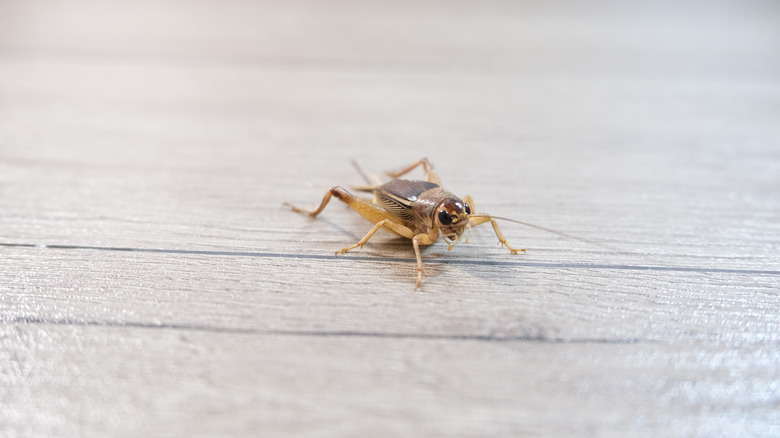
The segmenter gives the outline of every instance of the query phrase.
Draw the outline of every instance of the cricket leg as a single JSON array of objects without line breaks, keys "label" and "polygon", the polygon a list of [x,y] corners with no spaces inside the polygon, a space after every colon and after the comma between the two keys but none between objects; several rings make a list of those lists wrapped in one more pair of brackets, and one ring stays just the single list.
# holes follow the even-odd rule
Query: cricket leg
[{"label": "cricket leg", "polygon": [[490,222],[498,239],[500,244],[507,247],[512,253],[516,254],[519,252],[526,252],[526,249],[514,249],[509,245],[501,232],[499,227],[495,220],[488,215],[470,216],[470,222],[469,226],[474,227],[481,224],[486,222]]},{"label": "cricket leg", "polygon": [[345,253],[351,250],[360,247],[361,249],[366,242],[381,228],[391,221],[385,219],[376,223],[372,229],[358,242],[355,244],[340,250],[335,253],[337,255],[341,253]]},{"label": "cricket leg", "polygon": [[354,211],[359,214],[364,218],[375,225],[366,237],[359,243],[339,252],[345,252],[358,246],[362,246],[377,230],[381,228],[412,240],[414,236],[414,232],[407,227],[397,222],[397,218],[387,211],[371,203],[361,199],[351,194],[341,187],[336,186],[330,189],[325,195],[319,207],[311,211],[299,208],[286,203],[293,211],[309,215],[311,217],[316,217],[325,207],[333,196],[343,202]]},{"label": "cricket leg", "polygon": [[324,208],[333,196],[337,198],[374,225],[370,231],[356,244],[338,251],[336,254],[343,253],[364,245],[380,228],[412,240],[417,260],[418,270],[418,289],[421,285],[422,273],[422,263],[419,248],[419,244],[428,245],[435,241],[427,234],[415,235],[413,230],[397,222],[397,218],[385,210],[371,203],[361,200],[340,187],[333,187],[327,192],[318,208],[312,211],[298,208],[288,204],[294,211],[307,214],[312,217],[316,217]]},{"label": "cricket leg", "polygon": [[325,207],[328,203],[335,192],[341,189],[340,187],[332,187],[324,196],[319,207],[314,210],[308,210],[297,207],[287,202],[283,203],[283,205],[291,208],[295,212],[308,215],[313,218],[317,216]]},{"label": "cricket leg", "polygon": [[[417,262],[417,272],[418,270],[416,290],[421,287],[423,268],[419,245],[422,244],[424,245],[432,243],[428,235],[424,234],[418,234],[413,237],[412,240]],[[398,225],[388,220],[382,220],[374,225],[374,226],[360,241],[355,244],[340,250],[336,252],[336,255],[347,252],[358,247],[362,248],[375,233],[381,228],[396,225]]]},{"label": "cricket leg", "polygon": [[474,212],[476,211],[474,204],[473,198],[469,195],[465,195],[462,199],[467,204],[469,204],[471,211]]},{"label": "cricket leg", "polygon": [[[462,199],[466,206],[468,212],[470,210],[469,214],[476,212],[476,210],[473,199],[470,195],[465,195]],[[466,239],[464,243],[468,244],[470,236],[470,233],[468,233]],[[469,220],[469,226],[468,231],[470,231],[470,227],[473,226],[470,217]]]},{"label": "cricket leg", "polygon": [[387,175],[394,179],[404,175],[422,164],[425,174],[425,180],[436,184],[441,186],[441,182],[430,161],[426,158],[422,158],[422,159],[415,163],[400,171],[396,172],[386,172]]},{"label": "cricket leg", "polygon": [[[353,195],[343,188],[336,185],[327,191],[319,206],[314,210],[308,210],[297,207],[285,202],[283,205],[290,207],[293,211],[307,215],[313,218],[317,216],[325,207],[334,196],[352,209],[369,221],[375,224],[384,219],[388,219],[392,221],[393,217],[390,213],[383,209],[378,207],[370,202],[361,199]],[[411,239],[413,234],[410,230],[408,233],[400,235]]]},{"label": "cricket leg", "polygon": [[417,282],[416,289],[419,289],[421,287],[422,279],[423,271],[424,273],[422,262],[419,246],[421,243],[425,245],[432,243],[428,235],[424,234],[419,234],[414,236],[412,240],[413,246],[415,252],[417,264]]},{"label": "cricket leg", "polygon": [[376,223],[372,228],[360,241],[355,244],[337,251],[336,254],[345,253],[351,250],[359,247],[361,248],[378,230],[383,228],[388,231],[390,231],[403,236],[408,235],[413,235],[412,231],[404,226],[387,219],[383,219]]}]

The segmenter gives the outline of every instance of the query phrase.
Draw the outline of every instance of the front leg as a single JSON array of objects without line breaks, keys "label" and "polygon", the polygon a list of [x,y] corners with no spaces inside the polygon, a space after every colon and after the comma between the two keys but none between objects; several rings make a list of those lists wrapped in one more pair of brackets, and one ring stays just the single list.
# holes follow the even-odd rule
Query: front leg
[{"label": "front leg", "polygon": [[[374,225],[374,226],[360,241],[355,244],[340,250],[336,252],[336,255],[347,252],[353,249],[363,246],[379,229],[384,228],[392,231],[398,234],[404,234],[412,231],[407,228],[389,220],[382,220]],[[419,245],[431,245],[433,242],[428,234],[417,234],[412,237],[412,241],[417,263],[417,282],[416,289],[421,288],[423,269],[421,255]]]},{"label": "front leg", "polygon": [[470,227],[474,227],[481,224],[486,222],[490,222],[498,239],[500,244],[507,247],[513,254],[517,254],[519,252],[526,252],[526,249],[515,249],[510,246],[507,242],[500,230],[497,223],[493,218],[488,215],[484,214],[476,215],[469,218],[470,223],[469,224]]},{"label": "front leg", "polygon": [[420,244],[425,245],[429,245],[434,243],[429,234],[418,234],[413,237],[412,242],[416,257],[417,263],[417,284],[416,289],[420,289],[422,281],[423,268],[419,246]]}]

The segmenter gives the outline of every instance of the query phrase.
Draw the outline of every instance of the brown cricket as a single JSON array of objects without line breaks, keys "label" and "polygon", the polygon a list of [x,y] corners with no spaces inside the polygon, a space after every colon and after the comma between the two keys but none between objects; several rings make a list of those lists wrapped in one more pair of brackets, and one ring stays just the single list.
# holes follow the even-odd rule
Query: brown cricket
[{"label": "brown cricket", "polygon": [[[441,234],[443,239],[449,243],[449,251],[460,242],[467,229],[485,223],[490,222],[501,245],[505,246],[514,254],[526,250],[512,248],[506,241],[493,217],[485,213],[477,214],[473,211],[474,206],[472,198],[468,195],[460,198],[443,188],[433,166],[426,157],[398,172],[386,172],[393,180],[383,184],[375,177],[375,184],[353,187],[359,191],[373,192],[374,197],[373,201],[362,200],[341,187],[335,186],[328,190],[319,206],[311,211],[299,208],[286,203],[293,211],[306,214],[313,218],[317,216],[334,196],[370,222],[375,226],[357,243],[336,252],[340,254],[362,246],[381,228],[411,240],[417,260],[417,288],[421,287],[423,268],[419,246],[433,244]],[[398,179],[422,164],[425,175],[425,181]],[[363,174],[364,178],[371,184],[367,175]]]}]

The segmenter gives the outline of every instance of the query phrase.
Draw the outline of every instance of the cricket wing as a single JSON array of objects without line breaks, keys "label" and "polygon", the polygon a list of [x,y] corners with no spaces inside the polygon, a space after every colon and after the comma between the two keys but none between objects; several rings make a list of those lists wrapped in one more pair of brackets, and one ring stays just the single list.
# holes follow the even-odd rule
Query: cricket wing
[{"label": "cricket wing", "polygon": [[375,188],[376,203],[395,216],[409,223],[415,222],[415,215],[412,206],[421,194],[428,190],[439,187],[438,185],[427,181],[409,180],[394,180]]}]

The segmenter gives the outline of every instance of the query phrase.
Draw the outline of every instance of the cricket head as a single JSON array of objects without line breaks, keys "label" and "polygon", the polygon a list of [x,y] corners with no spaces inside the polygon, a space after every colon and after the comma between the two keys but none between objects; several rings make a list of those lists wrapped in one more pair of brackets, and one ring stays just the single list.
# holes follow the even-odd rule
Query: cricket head
[{"label": "cricket head", "polygon": [[468,215],[472,214],[469,204],[458,198],[454,197],[443,199],[436,207],[435,222],[441,232],[444,239],[452,243],[450,249],[461,240],[463,234],[469,227],[469,220]]}]

